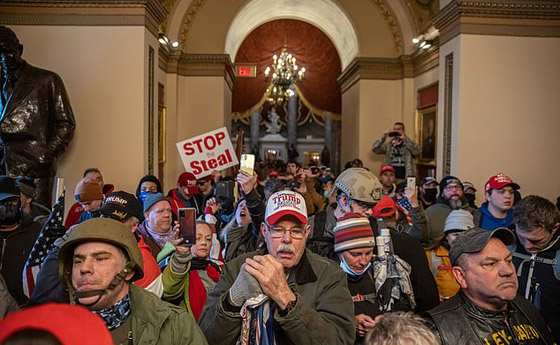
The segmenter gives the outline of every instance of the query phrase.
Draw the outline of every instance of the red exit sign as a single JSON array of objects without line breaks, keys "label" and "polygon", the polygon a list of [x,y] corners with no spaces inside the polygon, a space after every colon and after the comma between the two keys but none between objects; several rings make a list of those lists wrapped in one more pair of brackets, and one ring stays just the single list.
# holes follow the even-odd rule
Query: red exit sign
[{"label": "red exit sign", "polygon": [[257,71],[256,64],[236,64],[236,71],[237,77],[249,78],[253,78],[256,77]]}]

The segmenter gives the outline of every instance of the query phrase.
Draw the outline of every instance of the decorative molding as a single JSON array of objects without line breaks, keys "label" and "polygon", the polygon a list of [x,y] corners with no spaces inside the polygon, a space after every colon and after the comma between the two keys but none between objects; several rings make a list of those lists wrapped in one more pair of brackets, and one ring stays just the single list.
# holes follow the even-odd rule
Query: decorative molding
[{"label": "decorative molding", "polygon": [[432,0],[406,0],[406,5],[407,5],[413,19],[417,32],[421,33],[426,31],[432,24],[431,18],[439,11],[440,7],[440,1]]},{"label": "decorative molding", "polygon": [[404,48],[401,36],[402,37],[399,24],[395,20],[393,15],[390,11],[385,4],[385,1],[381,0],[371,0],[378,8],[381,14],[384,18],[388,26],[392,36],[396,55],[401,55]]},{"label": "decorative molding", "polygon": [[102,0],[98,1],[88,0],[52,0],[48,1],[28,0],[1,0],[0,5],[0,22],[6,25],[52,25],[75,26],[146,26],[157,38],[160,23],[167,17],[167,12],[158,0]]},{"label": "decorative molding", "polygon": [[184,51],[186,51],[186,45],[189,32],[192,25],[198,13],[202,7],[208,0],[193,0],[189,6],[185,14],[181,25],[179,37],[179,48]]},{"label": "decorative molding", "polygon": [[431,69],[436,68],[439,64],[439,49],[436,45],[427,50],[420,50],[412,55],[404,55],[398,58],[382,58],[360,57],[355,58],[347,68],[343,71],[338,80],[341,85],[342,94],[360,80],[397,80],[405,78],[413,78]]},{"label": "decorative molding", "polygon": [[560,3],[556,0],[521,0],[517,1],[505,0],[465,1],[453,0],[433,18],[434,25],[440,32],[440,39],[441,45],[460,34],[487,35],[539,37],[560,37]]},{"label": "decorative molding", "polygon": [[444,127],[443,140],[444,145],[443,148],[443,154],[442,177],[451,175],[452,130],[453,88],[453,52],[445,56],[444,77],[444,114],[443,123]]},{"label": "decorative molding", "polygon": [[168,51],[164,51],[160,48],[159,61],[159,67],[167,73],[175,73],[182,76],[223,76],[231,90],[233,88],[233,84],[236,78],[233,64],[228,54],[186,54],[178,50]]}]

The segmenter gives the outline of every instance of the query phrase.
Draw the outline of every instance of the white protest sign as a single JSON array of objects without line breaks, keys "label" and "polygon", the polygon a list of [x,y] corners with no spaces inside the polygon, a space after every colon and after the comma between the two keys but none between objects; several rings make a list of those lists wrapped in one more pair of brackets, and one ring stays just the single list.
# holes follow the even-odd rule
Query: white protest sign
[{"label": "white protest sign", "polygon": [[197,179],[209,175],[215,170],[219,171],[237,165],[238,161],[226,127],[221,128],[192,138],[176,143],[177,147],[186,170],[194,174]]}]

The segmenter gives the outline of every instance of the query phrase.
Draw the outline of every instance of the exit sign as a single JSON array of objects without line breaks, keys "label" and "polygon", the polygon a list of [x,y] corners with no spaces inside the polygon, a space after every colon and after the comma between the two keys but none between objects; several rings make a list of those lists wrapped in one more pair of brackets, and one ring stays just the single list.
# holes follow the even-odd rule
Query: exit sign
[{"label": "exit sign", "polygon": [[252,78],[256,77],[257,73],[257,69],[256,64],[236,64],[236,73],[237,77],[246,78]]}]

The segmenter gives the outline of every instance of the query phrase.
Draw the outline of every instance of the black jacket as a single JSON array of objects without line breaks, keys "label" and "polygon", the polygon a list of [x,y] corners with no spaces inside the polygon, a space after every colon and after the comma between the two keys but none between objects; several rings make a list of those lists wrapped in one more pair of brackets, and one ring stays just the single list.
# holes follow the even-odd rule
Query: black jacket
[{"label": "black jacket", "polygon": [[[518,243],[514,256],[514,263],[517,270],[519,285],[518,294],[525,297],[530,300],[541,313],[544,319],[550,327],[555,338],[556,342],[560,343],[560,279],[555,276],[553,262],[557,256],[557,252],[560,251],[560,237],[558,231],[553,237],[549,245],[532,259],[530,254],[526,252],[522,246]],[[532,278],[528,283],[530,273]],[[559,261],[554,265],[560,265]]]},{"label": "black jacket", "polygon": [[5,279],[10,293],[19,305],[24,304],[28,299],[23,291],[23,270],[30,252],[34,245],[41,230],[41,226],[28,217],[24,215],[21,225],[15,230],[8,232],[3,232],[0,235],[0,273]]},{"label": "black jacket", "polygon": [[527,300],[518,296],[510,302],[506,311],[496,312],[486,310],[476,305],[460,290],[458,294],[428,312],[428,321],[437,331],[443,345],[482,345],[517,344],[534,345],[538,344],[553,345],[554,340],[543,319],[536,309]]}]

